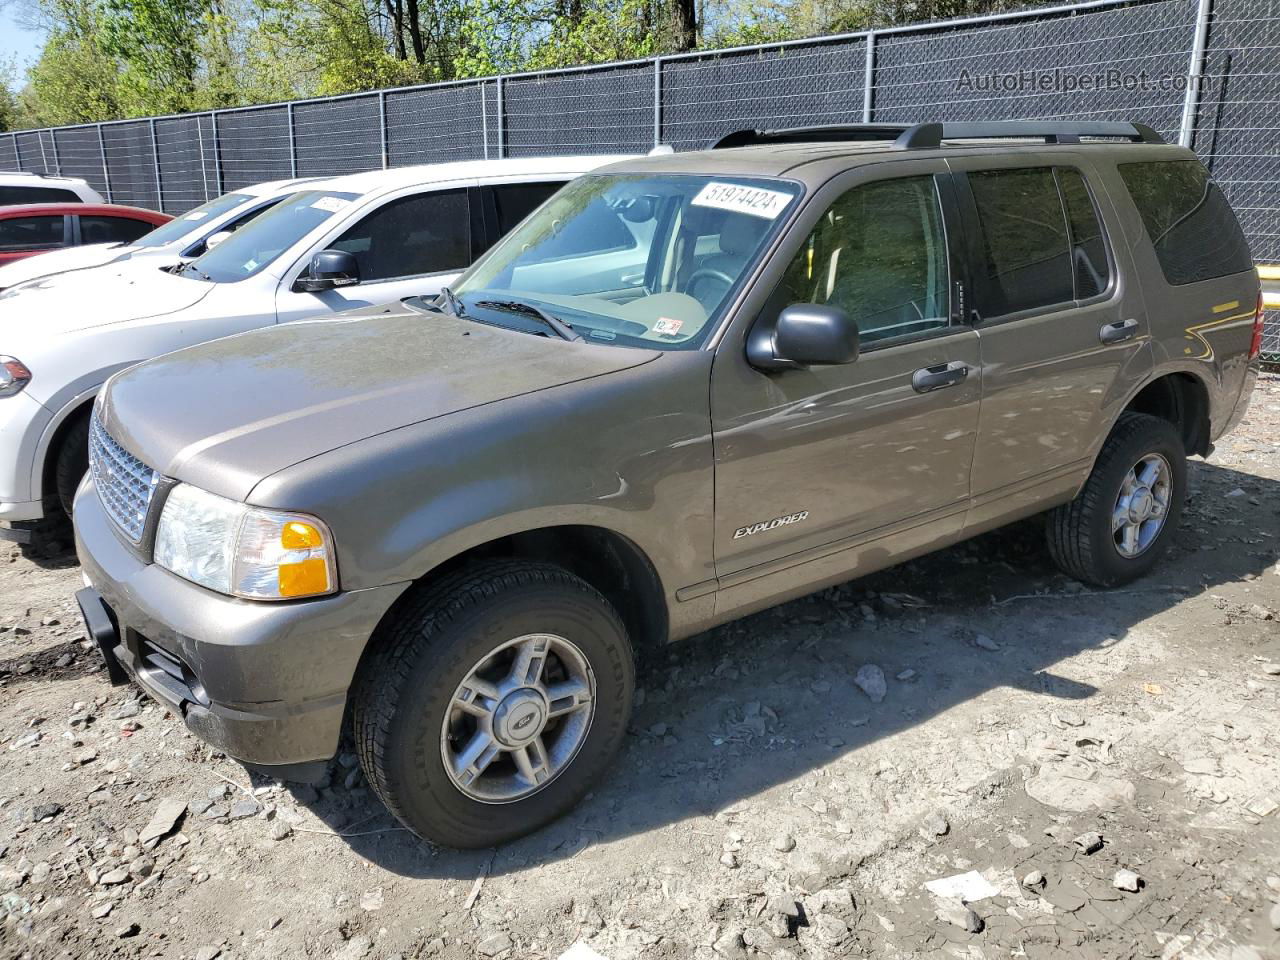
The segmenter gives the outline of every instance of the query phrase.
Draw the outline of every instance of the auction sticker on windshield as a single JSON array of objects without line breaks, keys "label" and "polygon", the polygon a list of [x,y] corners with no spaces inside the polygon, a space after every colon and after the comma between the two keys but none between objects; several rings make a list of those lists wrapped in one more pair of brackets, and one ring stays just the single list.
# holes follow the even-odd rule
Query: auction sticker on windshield
[{"label": "auction sticker on windshield", "polygon": [[313,208],[332,213],[337,213],[348,207],[351,201],[338,197],[330,197],[326,196],[318,199],[311,204]]},{"label": "auction sticker on windshield", "polygon": [[743,213],[770,220],[774,219],[782,213],[791,198],[789,193],[723,182],[711,182],[702,188],[690,203],[696,205]]}]

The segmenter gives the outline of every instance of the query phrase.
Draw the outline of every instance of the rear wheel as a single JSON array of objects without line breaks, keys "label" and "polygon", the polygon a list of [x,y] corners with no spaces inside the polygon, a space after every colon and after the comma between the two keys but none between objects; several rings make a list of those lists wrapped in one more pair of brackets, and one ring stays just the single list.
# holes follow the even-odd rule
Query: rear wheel
[{"label": "rear wheel", "polygon": [[1186,453],[1178,432],[1167,420],[1143,414],[1124,413],[1107,440],[1083,489],[1075,499],[1049,512],[1047,523],[1048,544],[1054,561],[1068,576],[1102,587],[1121,585],[1146,574],[1161,557],[1181,516],[1186,488]]},{"label": "rear wheel", "polygon": [[540,563],[498,562],[471,569],[432,586],[404,607],[380,650],[363,666],[353,701],[353,728],[362,765],[374,789],[399,820],[424,839],[455,847],[486,847],[521,836],[564,814],[600,779],[622,742],[631,707],[635,671],[625,628],[609,603],[588,584],[558,567]]}]

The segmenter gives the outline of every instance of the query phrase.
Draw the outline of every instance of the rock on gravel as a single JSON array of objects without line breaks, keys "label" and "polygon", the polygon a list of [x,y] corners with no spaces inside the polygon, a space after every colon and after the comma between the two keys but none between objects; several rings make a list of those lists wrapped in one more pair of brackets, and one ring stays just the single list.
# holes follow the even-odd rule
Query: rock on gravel
[{"label": "rock on gravel", "polygon": [[187,801],[179,798],[168,798],[160,801],[149,823],[143,829],[139,835],[139,842],[144,844],[167,834],[176,826],[178,820],[187,811]]},{"label": "rock on gravel", "polygon": [[486,937],[478,942],[476,949],[482,956],[493,957],[511,949],[514,945],[510,936],[503,931]]},{"label": "rock on gravel", "polygon": [[795,849],[796,845],[796,840],[790,833],[785,833],[776,836],[773,840],[773,849],[781,853],[788,853]]},{"label": "rock on gravel", "polygon": [[1087,832],[1074,838],[1072,842],[1085,854],[1091,854],[1103,848],[1104,842],[1102,836],[1095,832]]},{"label": "rock on gravel", "polygon": [[887,690],[887,686],[883,670],[876,664],[867,664],[858,669],[854,679],[855,684],[864,692],[873,703],[880,703],[885,697]]},{"label": "rock on gravel", "polygon": [[935,916],[941,921],[957,927],[971,933],[979,933],[983,928],[983,921],[973,910],[960,901],[948,900],[935,903]]},{"label": "rock on gravel", "polygon": [[1137,892],[1142,882],[1140,876],[1134,871],[1127,869],[1120,869],[1115,874],[1113,880],[1113,886],[1117,889],[1128,892]]}]

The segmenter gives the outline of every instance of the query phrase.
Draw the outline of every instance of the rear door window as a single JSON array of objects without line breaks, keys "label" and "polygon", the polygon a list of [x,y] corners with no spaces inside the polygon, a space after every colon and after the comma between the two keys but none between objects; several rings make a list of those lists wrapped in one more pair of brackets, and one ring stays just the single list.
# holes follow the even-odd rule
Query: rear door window
[{"label": "rear door window", "polygon": [[85,244],[112,243],[130,243],[154,229],[154,225],[143,220],[131,218],[95,215],[91,216],[80,215],[79,219],[80,227],[80,243]]},{"label": "rear door window", "polygon": [[1075,294],[1070,239],[1052,167],[1038,167],[969,172],[967,176],[977,213],[981,234],[976,264],[977,295],[982,316],[987,318],[1073,302]]},{"label": "rear door window", "polygon": [[497,212],[499,235],[504,236],[564,185],[562,182],[528,182],[496,185],[491,188],[493,193]]},{"label": "rear door window", "polygon": [[1070,168],[1055,168],[1068,223],[1076,299],[1085,300],[1103,293],[1109,285],[1110,271],[1107,249],[1099,216],[1089,190],[1080,172]]},{"label": "rear door window", "polygon": [[1226,199],[1200,162],[1188,159],[1119,164],[1118,169],[1139,211],[1166,279],[1172,285],[1180,285],[1244,272],[1254,269],[1247,241]]},{"label": "rear door window", "polygon": [[55,249],[64,245],[64,219],[62,215],[41,215],[37,216],[14,217],[0,220],[0,252],[14,252]]}]

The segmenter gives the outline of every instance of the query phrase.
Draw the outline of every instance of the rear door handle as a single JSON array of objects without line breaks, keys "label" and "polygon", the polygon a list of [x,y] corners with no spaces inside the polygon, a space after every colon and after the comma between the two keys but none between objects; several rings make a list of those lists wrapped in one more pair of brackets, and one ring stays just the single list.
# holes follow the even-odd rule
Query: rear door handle
[{"label": "rear door handle", "polygon": [[959,384],[965,380],[969,371],[968,365],[960,360],[950,363],[923,368],[915,371],[912,377],[912,387],[916,392],[925,393]]},{"label": "rear door handle", "polygon": [[1103,325],[1099,332],[1099,340],[1104,344],[1112,344],[1127,341],[1137,335],[1139,324],[1136,319],[1131,318],[1123,321]]}]

